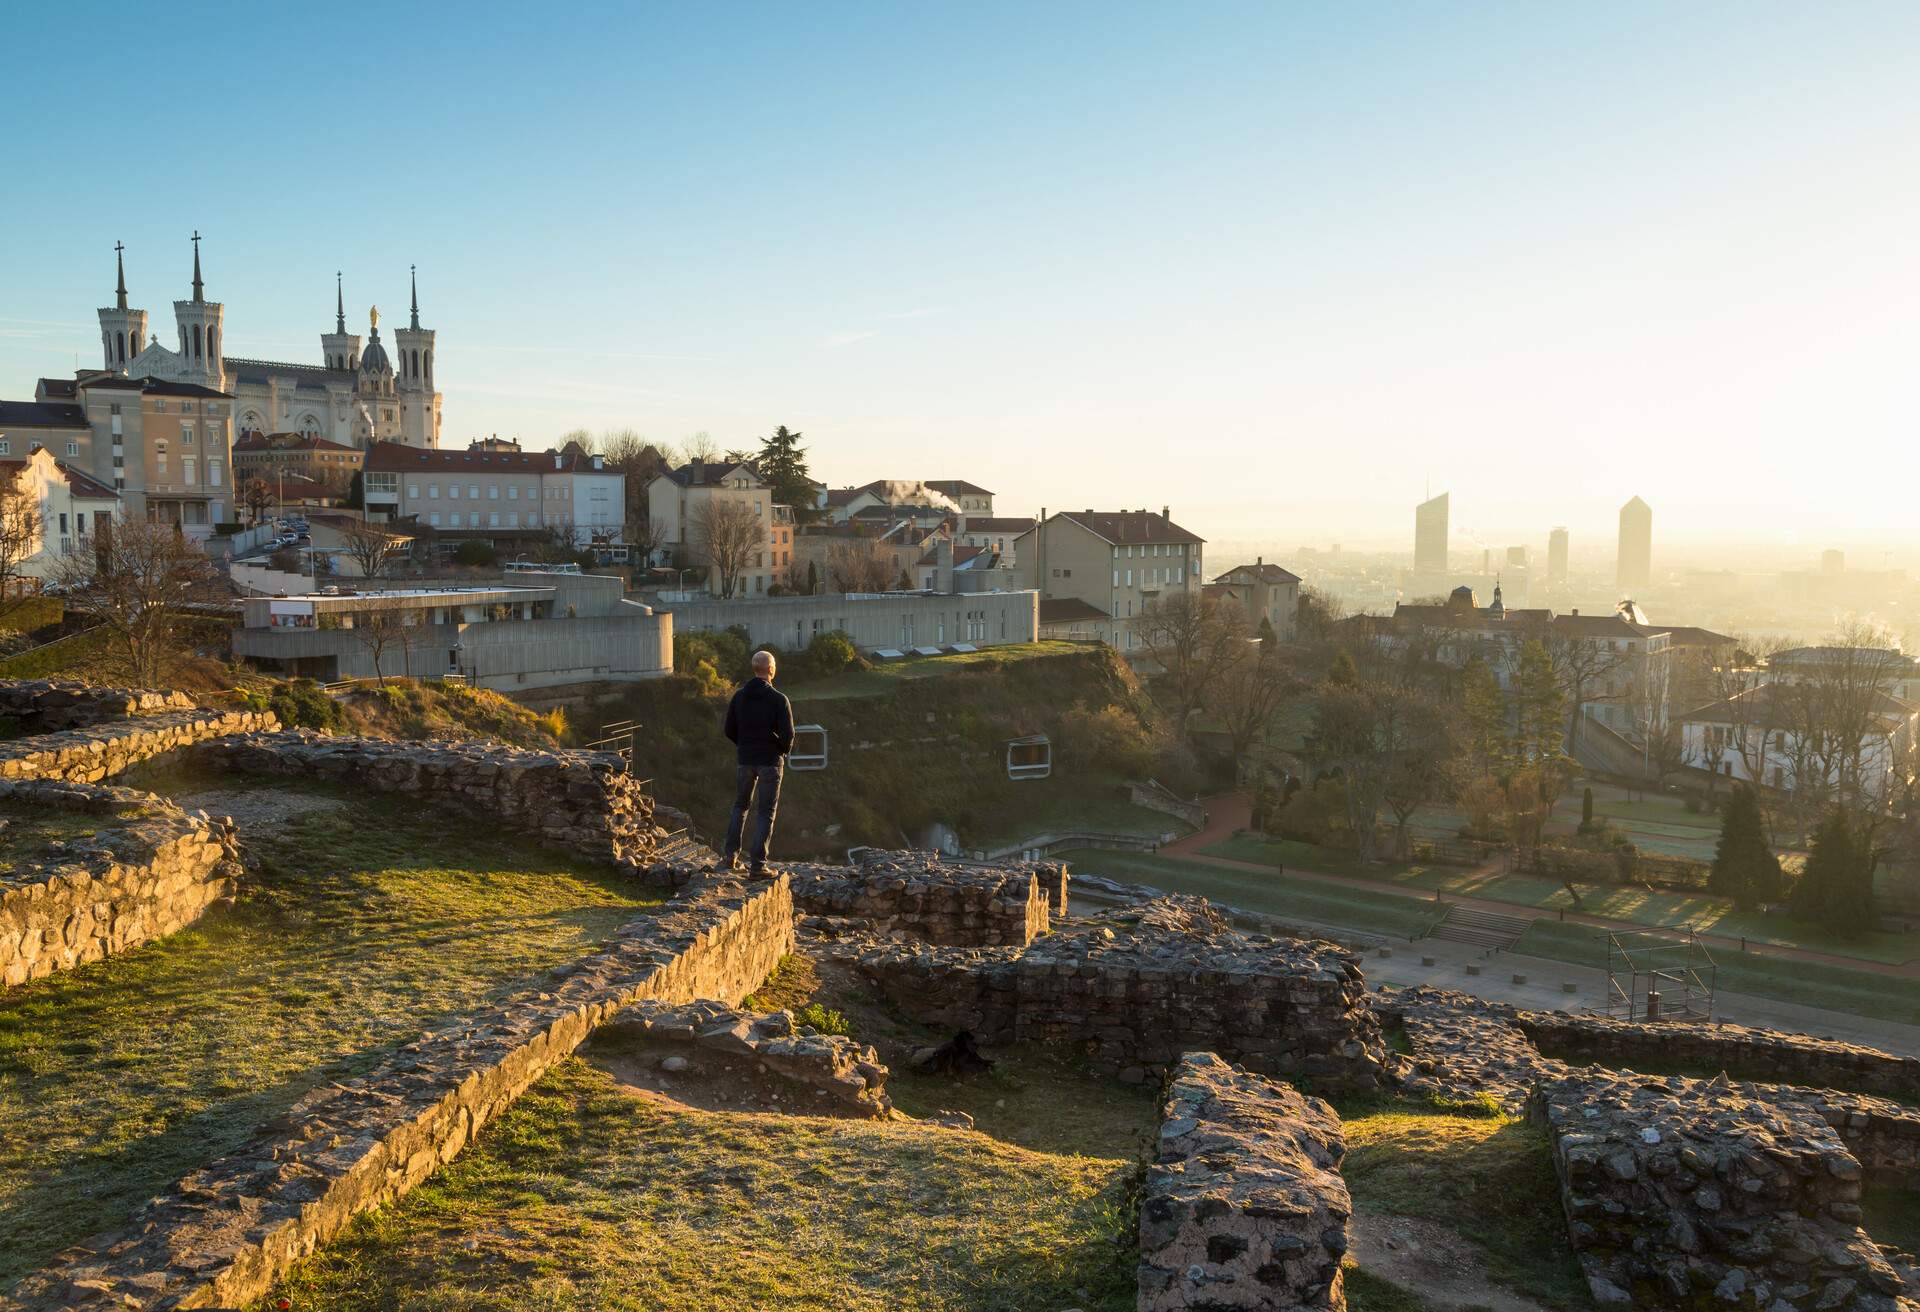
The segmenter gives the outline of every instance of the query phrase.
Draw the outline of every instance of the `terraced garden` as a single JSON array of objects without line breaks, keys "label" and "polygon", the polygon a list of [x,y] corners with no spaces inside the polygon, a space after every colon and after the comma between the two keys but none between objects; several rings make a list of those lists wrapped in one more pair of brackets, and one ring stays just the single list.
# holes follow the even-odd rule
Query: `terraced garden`
[{"label": "terraced garden", "polygon": [[195,927],[128,954],[0,994],[0,1219],[0,1289],[66,1245],[124,1219],[141,1202],[200,1164],[238,1147],[259,1127],[321,1082],[350,1077],[417,1033],[538,983],[548,970],[583,954],[657,899],[601,871],[404,801],[329,791],[150,773],[140,780],[190,806],[233,813],[258,864],[236,904],[214,908]]}]

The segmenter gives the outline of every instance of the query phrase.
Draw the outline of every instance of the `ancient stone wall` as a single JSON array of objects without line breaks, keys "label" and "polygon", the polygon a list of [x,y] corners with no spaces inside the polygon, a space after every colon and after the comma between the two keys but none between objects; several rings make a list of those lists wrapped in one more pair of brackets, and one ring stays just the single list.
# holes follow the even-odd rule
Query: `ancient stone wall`
[{"label": "ancient stone wall", "polygon": [[143,761],[219,736],[276,728],[278,722],[271,712],[184,710],[102,722],[86,727],[0,742],[0,779],[55,779],[91,783],[110,778]]},{"label": "ancient stone wall", "polygon": [[245,774],[294,776],[407,795],[497,824],[588,860],[641,865],[648,861],[661,834],[653,822],[653,803],[640,780],[625,772],[618,757],[608,753],[524,750],[492,742],[399,742],[357,737],[330,737],[305,730],[238,734],[202,744],[188,756],[196,766]]},{"label": "ancient stone wall", "polygon": [[138,1307],[239,1307],[262,1294],[290,1265],[332,1237],[357,1213],[399,1197],[449,1161],[488,1123],[611,1015],[646,998],[681,1004],[702,997],[734,1002],[761,982],[793,944],[793,905],[783,879],[754,885],[712,879],[691,886],[664,912],[630,922],[609,949],[583,960],[545,989],[411,1042],[366,1076],[314,1091],[244,1150],[196,1172],[144,1208],[128,1225],[63,1252],[49,1268],[22,1281],[14,1292],[23,1312]]},{"label": "ancient stone wall", "polygon": [[72,680],[0,680],[0,715],[15,720],[25,734],[38,734],[77,728],[113,720],[195,709],[195,702],[182,692],[99,687]]},{"label": "ancient stone wall", "polygon": [[871,854],[856,866],[805,864],[781,865],[791,878],[797,907],[812,915],[859,918],[877,931],[902,933],[930,944],[1024,947],[1049,930],[1054,892],[1064,895],[1065,869],[1042,871],[1024,863],[986,867],[947,862],[928,852],[888,852]]},{"label": "ancient stone wall", "polygon": [[884,1120],[891,1113],[891,1102],[883,1087],[888,1073],[874,1048],[844,1035],[822,1034],[797,1023],[791,1012],[754,1013],[716,1000],[704,999],[690,1003],[642,1002],[624,1012],[617,1026],[645,1038],[688,1044],[727,1056],[751,1058],[774,1073],[810,1087],[831,1100],[831,1110]]},{"label": "ancient stone wall", "polygon": [[1033,1042],[1073,1046],[1099,1068],[1139,1083],[1189,1051],[1210,1050],[1263,1073],[1294,1076],[1349,1089],[1379,1089],[1392,1083],[1395,1058],[1387,1050],[1356,960],[1328,943],[1242,934],[1223,927],[1217,916],[1199,921],[1182,912],[1163,917],[1134,907],[1121,921],[1081,920],[1022,949],[964,948],[881,942],[838,946],[894,1003],[924,1022],[971,1031],[982,1043]]},{"label": "ancient stone wall", "polygon": [[37,851],[11,851],[0,869],[0,987],[8,987],[138,947],[193,923],[213,901],[228,893],[237,868],[231,823],[192,816],[160,798],[131,789],[50,781],[0,781],[0,803],[99,816],[99,828],[91,837],[62,840]]},{"label": "ancient stone wall", "polygon": [[1351,1198],[1339,1173],[1345,1135],[1331,1106],[1274,1081],[1236,1069],[1211,1053],[1188,1053],[1174,1070],[1158,1139],[1156,1162],[1149,1168],[1142,1195],[1137,1307],[1142,1312],[1226,1312],[1230,1309],[1343,1309],[1346,1305],[1341,1263],[1350,1246]]},{"label": "ancient stone wall", "polygon": [[1861,1167],[1829,1125],[1805,1108],[1745,1098],[1729,1083],[1589,1070],[1542,1083],[1531,1110],[1549,1133],[1571,1240],[1596,1302],[1603,1306],[1669,1309],[1715,1306],[1832,1311],[1893,1312],[1902,1289],[1901,1279],[1859,1227]]}]

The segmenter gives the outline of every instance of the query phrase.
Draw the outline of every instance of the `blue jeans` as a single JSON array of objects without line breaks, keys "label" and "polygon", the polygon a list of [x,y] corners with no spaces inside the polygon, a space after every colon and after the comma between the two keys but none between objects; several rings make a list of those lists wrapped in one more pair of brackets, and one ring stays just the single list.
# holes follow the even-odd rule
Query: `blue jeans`
[{"label": "blue jeans", "polygon": [[723,857],[730,860],[741,851],[746,817],[750,806],[754,806],[756,821],[748,856],[750,868],[757,870],[764,867],[776,816],[784,766],[782,762],[767,766],[738,765],[736,781],[736,798],[728,828]]}]

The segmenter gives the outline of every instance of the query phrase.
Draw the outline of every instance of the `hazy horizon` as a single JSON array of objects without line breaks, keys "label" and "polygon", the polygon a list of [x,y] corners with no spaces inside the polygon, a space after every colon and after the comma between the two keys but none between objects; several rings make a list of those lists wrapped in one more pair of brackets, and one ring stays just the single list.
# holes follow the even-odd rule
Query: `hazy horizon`
[{"label": "hazy horizon", "polygon": [[[1254,5],[915,8],[605,9],[562,24],[484,5],[457,24],[409,10],[367,32],[254,9],[210,7],[142,34],[149,67],[206,69],[211,123],[151,150],[126,150],[61,60],[22,65],[10,116],[17,174],[42,179],[0,217],[11,260],[0,310],[0,398],[29,398],[36,377],[96,363],[95,307],[111,302],[114,242],[126,242],[129,292],[167,342],[200,230],[209,298],[225,302],[230,354],[316,362],[343,268],[350,323],[405,314],[408,264],[419,264],[422,321],[438,331],[447,446],[495,431],[541,445],[570,428],[631,428],[673,442],[698,429],[739,447],[781,423],[802,430],[824,480],[964,477],[996,490],[1002,510],[1162,504],[1209,539],[1410,551],[1413,505],[1429,491],[1452,491],[1454,548],[1544,543],[1553,525],[1610,551],[1618,505],[1637,493],[1653,505],[1657,564],[1674,552],[1841,548],[1867,568],[1914,543],[1902,498],[1861,496],[1862,480],[1913,469],[1920,104],[1910,93],[1920,22],[1914,6],[1443,6],[1391,14]],[[253,91],[291,42],[329,77],[309,97]],[[69,42],[72,15],[48,9],[14,16],[22,49]],[[183,106],[135,93],[126,122],[173,122]]]}]

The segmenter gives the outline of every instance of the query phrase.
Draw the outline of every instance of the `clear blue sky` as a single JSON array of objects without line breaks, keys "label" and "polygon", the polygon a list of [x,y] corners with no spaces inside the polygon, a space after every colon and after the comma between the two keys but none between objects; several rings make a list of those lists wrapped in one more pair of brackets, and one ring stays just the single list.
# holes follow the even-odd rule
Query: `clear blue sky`
[{"label": "clear blue sky", "polygon": [[1542,540],[1552,523],[1609,536],[1618,503],[1645,495],[1662,539],[1800,535],[1815,545],[1910,539],[1920,325],[1920,4],[741,5],[169,7],[153,22],[120,5],[13,7],[4,131],[9,193],[0,215],[0,397],[29,396],[35,377],[93,363],[115,240],[126,241],[131,294],[170,340],[172,298],[186,295],[194,227],[234,354],[316,361],[342,268],[352,319],[404,314],[407,264],[419,263],[423,319],[437,329],[449,443],[494,430],[539,443],[580,424],[743,444],[780,422],[805,430],[823,478],[969,477],[1001,492],[1004,507],[1165,504],[1209,537],[1405,539],[1424,487],[1452,488],[1456,521],[1492,540]]}]

